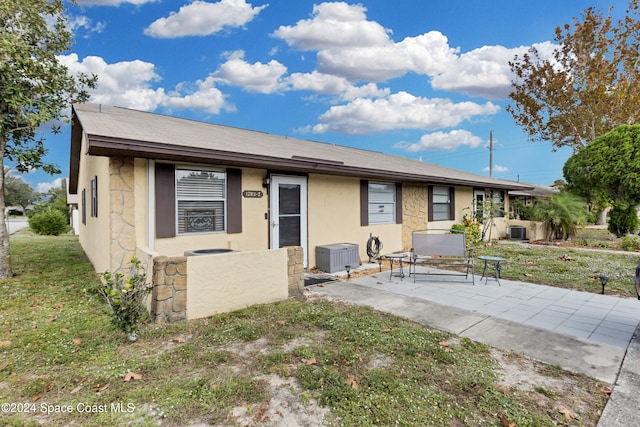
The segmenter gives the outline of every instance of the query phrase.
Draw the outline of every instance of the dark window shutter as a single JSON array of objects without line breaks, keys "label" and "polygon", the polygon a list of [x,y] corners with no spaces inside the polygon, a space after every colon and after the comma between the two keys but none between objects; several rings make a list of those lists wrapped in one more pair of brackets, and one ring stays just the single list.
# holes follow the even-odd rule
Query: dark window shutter
[{"label": "dark window shutter", "polygon": [[368,207],[369,203],[368,198],[368,180],[360,180],[360,214],[361,226],[369,226],[368,215]]},{"label": "dark window shutter", "polygon": [[429,184],[428,189],[428,217],[428,221],[433,221],[433,186]]},{"label": "dark window shutter", "polygon": [[402,203],[402,183],[396,183],[396,224],[402,224],[403,220]]},{"label": "dark window shutter", "polygon": [[455,220],[455,188],[453,187],[449,187],[449,192],[450,208],[449,206],[450,211],[450,215],[449,219],[451,220]]},{"label": "dark window shutter", "polygon": [[242,176],[242,171],[239,169],[227,169],[226,174],[227,184],[227,193],[226,197],[227,201],[227,233],[242,233],[242,184],[241,180]]},{"label": "dark window shutter", "polygon": [[175,166],[171,164],[160,163],[156,163],[155,168],[155,206],[156,238],[163,238],[174,237],[176,234],[176,216],[175,181]]}]

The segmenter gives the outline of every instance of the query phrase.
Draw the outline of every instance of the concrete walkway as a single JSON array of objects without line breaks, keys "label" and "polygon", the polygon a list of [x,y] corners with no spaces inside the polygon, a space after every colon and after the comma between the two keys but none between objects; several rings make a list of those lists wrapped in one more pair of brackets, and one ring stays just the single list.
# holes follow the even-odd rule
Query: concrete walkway
[{"label": "concrete walkway", "polygon": [[[389,270],[381,273],[309,287],[310,292],[352,303],[368,306],[413,320],[419,323],[462,336],[502,349],[519,353],[540,361],[590,376],[614,385],[614,391],[599,423],[598,427],[628,426],[640,418],[637,414],[640,402],[640,338],[636,333],[640,320],[640,301],[629,299],[502,279],[485,281],[476,276],[474,284],[463,276],[439,275],[420,276],[414,284],[413,276],[404,278],[390,275]],[[376,264],[364,268],[377,268]]]}]

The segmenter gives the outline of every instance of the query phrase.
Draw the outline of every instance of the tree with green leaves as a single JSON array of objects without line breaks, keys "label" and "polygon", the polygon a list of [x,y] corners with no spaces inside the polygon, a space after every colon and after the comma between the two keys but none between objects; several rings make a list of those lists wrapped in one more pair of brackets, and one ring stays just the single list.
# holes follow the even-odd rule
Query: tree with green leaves
[{"label": "tree with green leaves", "polygon": [[611,8],[606,16],[592,6],[584,10],[580,18],[555,30],[555,41],[557,45],[550,57],[534,47],[521,57],[517,57],[509,64],[515,77],[510,97],[514,102],[506,108],[532,141],[551,141],[554,150],[567,146],[577,151],[583,148],[598,137],[620,125],[640,122],[640,74],[640,19],[639,0],[631,0],[623,19],[613,21]]},{"label": "tree with green leaves", "polygon": [[[65,66],[55,57],[69,50],[72,43],[72,34],[66,26],[63,0],[0,0],[0,149],[3,154],[1,168],[8,162],[21,172],[39,168],[52,174],[61,172],[56,166],[45,161],[44,157],[47,152],[44,143],[44,136],[38,132],[39,126],[67,119],[66,112],[72,101],[84,102],[89,98],[88,89],[95,87],[97,77],[83,75],[73,76]],[[0,174],[0,252],[0,278],[12,276],[9,257],[9,238],[5,224],[4,174]],[[60,127],[54,127],[53,132],[60,132]]]},{"label": "tree with green leaves", "polygon": [[[603,205],[612,205],[616,218],[621,218],[616,223],[613,232],[618,235],[633,231],[626,228],[633,227],[633,222],[623,218],[635,213],[635,206],[640,204],[640,125],[623,125],[597,138],[585,148],[574,154],[568,159],[563,168],[563,173],[569,188],[596,204]],[[618,224],[630,224],[624,226]]]},{"label": "tree with green leaves", "polygon": [[540,199],[534,204],[533,211],[533,216],[535,220],[544,222],[547,229],[547,233],[546,240],[549,241],[554,238],[565,239],[575,235],[579,227],[586,224],[588,213],[586,202],[579,196],[566,191],[562,191],[553,195],[547,199]]},{"label": "tree with green leaves", "polygon": [[4,188],[6,206],[18,206],[22,208],[23,213],[25,213],[28,206],[34,203],[42,198],[42,195],[36,191],[25,181],[22,178],[8,175],[5,167]]}]

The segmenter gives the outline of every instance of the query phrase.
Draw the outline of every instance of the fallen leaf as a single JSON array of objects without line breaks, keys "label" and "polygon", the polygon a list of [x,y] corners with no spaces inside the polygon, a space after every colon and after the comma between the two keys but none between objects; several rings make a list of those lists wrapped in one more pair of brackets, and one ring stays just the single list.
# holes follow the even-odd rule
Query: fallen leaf
[{"label": "fallen leaf", "polygon": [[504,415],[500,415],[500,419],[503,426],[504,427],[515,427],[516,425],[516,423],[515,422],[511,423]]},{"label": "fallen leaf", "polygon": [[389,333],[393,330],[390,328],[385,328],[384,330],[383,328],[383,333]]},{"label": "fallen leaf", "polygon": [[211,386],[210,386],[212,390],[216,390],[218,388],[218,384],[211,384]]},{"label": "fallen leaf", "polygon": [[304,363],[307,365],[316,365],[317,363],[316,359],[315,358],[311,358],[311,359],[304,360]]},{"label": "fallen leaf", "polygon": [[56,318],[54,317],[53,317],[46,319],[45,322],[49,323],[57,321],[56,320]]},{"label": "fallen leaf", "polygon": [[440,341],[438,344],[441,346],[445,346],[445,347],[449,345],[450,344],[446,341]]},{"label": "fallen leaf", "polygon": [[124,378],[124,381],[127,382],[131,380],[139,380],[142,378],[142,374],[131,372],[127,372],[127,373]]},{"label": "fallen leaf", "polygon": [[174,338],[173,341],[177,343],[185,343],[186,341],[186,339],[182,337],[177,337],[179,338]]},{"label": "fallen leaf", "polygon": [[80,345],[82,343],[82,339],[76,338],[72,340],[72,343],[76,345]]},{"label": "fallen leaf", "polygon": [[54,386],[53,383],[49,382],[46,386],[44,391],[47,392],[51,391],[52,390]]},{"label": "fallen leaf", "polygon": [[359,387],[358,383],[356,382],[354,377],[350,375],[350,376],[347,377],[346,381],[347,383],[352,389],[357,390]]},{"label": "fallen leaf", "polygon": [[80,385],[76,387],[69,393],[74,394],[81,390],[83,386],[81,385]]},{"label": "fallen leaf", "polygon": [[96,387],[95,387],[92,389],[96,392],[100,392],[105,390],[109,388],[110,386],[110,384],[108,383],[100,387],[99,383]]},{"label": "fallen leaf", "polygon": [[[607,386],[604,386],[601,390],[604,394],[609,395],[613,392],[612,388]],[[0,370],[2,370],[1,367]]]},{"label": "fallen leaf", "polygon": [[63,304],[59,304],[55,306],[55,308],[59,309],[63,308]]},{"label": "fallen leaf", "polygon": [[32,401],[35,402],[41,399],[42,398],[42,394],[40,394],[32,397]]},{"label": "fallen leaf", "polygon": [[66,328],[62,328],[61,331],[61,332],[65,333],[69,333],[70,331],[70,330]]},{"label": "fallen leaf", "polygon": [[0,347],[7,346],[8,346],[12,345],[12,341],[8,340],[4,341],[0,341]]},{"label": "fallen leaf", "polygon": [[507,392],[507,388],[501,385],[497,385],[496,384],[495,389],[501,393],[506,394]]},{"label": "fallen leaf", "polygon": [[0,364],[0,371],[4,370],[9,364],[9,362],[7,361],[3,362],[5,363]]},{"label": "fallen leaf", "polygon": [[564,415],[567,420],[576,420],[577,418],[575,414],[570,410],[564,407],[560,409],[559,412]]},{"label": "fallen leaf", "polygon": [[276,324],[283,326],[287,323],[286,322],[285,320],[279,320],[275,322],[277,323]]}]

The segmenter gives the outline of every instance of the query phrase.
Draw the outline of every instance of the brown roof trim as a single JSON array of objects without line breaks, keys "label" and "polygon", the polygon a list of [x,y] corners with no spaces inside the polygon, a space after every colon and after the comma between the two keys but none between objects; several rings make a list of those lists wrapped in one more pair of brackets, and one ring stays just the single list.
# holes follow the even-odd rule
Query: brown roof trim
[{"label": "brown roof trim", "polygon": [[81,149],[83,129],[79,119],[74,109],[72,109],[72,120],[70,156],[70,168],[68,186],[68,191],[72,194],[77,194],[79,168],[81,153]]},{"label": "brown roof trim", "polygon": [[409,182],[445,183],[449,185],[459,185],[468,186],[481,185],[487,188],[505,189],[522,188],[522,184],[496,183],[482,183],[477,181],[406,173],[386,170],[380,170],[361,167],[346,166],[338,162],[330,162],[319,160],[315,163],[312,159],[286,158],[257,155],[186,146],[179,146],[148,141],[135,140],[96,135],[87,135],[88,146],[86,154],[101,156],[127,156],[159,160],[211,164],[226,166],[262,168],[275,168],[282,171],[327,174],[365,178]]}]

